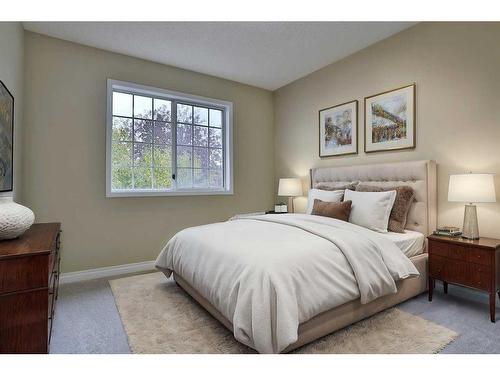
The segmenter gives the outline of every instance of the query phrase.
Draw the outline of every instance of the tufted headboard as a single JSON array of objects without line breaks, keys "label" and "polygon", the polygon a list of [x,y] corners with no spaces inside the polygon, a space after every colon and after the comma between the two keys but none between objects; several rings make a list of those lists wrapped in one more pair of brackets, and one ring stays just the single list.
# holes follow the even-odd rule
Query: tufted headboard
[{"label": "tufted headboard", "polygon": [[346,185],[357,182],[365,185],[382,186],[411,186],[415,192],[415,199],[410,209],[406,226],[407,229],[420,232],[427,236],[436,228],[437,214],[437,191],[436,162],[429,160],[417,161],[339,167],[327,167],[310,169],[311,188],[319,188],[329,184]]}]

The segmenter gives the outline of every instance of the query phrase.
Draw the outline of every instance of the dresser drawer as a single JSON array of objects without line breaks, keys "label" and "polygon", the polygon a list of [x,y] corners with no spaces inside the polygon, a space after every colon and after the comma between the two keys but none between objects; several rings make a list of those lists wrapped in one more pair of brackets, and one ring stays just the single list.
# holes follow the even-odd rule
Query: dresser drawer
[{"label": "dresser drawer", "polygon": [[11,258],[0,261],[0,294],[44,287],[47,288],[49,280],[48,274],[49,268],[48,255],[35,255],[37,256]]},{"label": "dresser drawer", "polygon": [[57,264],[58,260],[60,256],[60,250],[59,252],[60,246],[60,242],[59,237],[60,239],[60,235],[58,232],[57,236],[56,241],[55,240],[51,247],[51,252],[49,256],[49,262],[50,266],[49,273],[49,277],[50,279],[50,274],[52,274]]},{"label": "dresser drawer", "polygon": [[49,318],[52,314],[55,306],[55,297],[57,285],[56,286],[57,281],[57,277],[54,277],[51,284],[50,285],[48,291],[48,314]]},{"label": "dresser drawer", "polygon": [[55,307],[55,301],[57,290],[58,285],[58,281],[57,276],[54,278],[48,293],[48,315],[47,313],[48,319],[47,325],[48,335],[48,345],[50,345],[53,323],[54,319]]},{"label": "dresser drawer", "polygon": [[48,334],[47,327],[48,315],[47,317],[48,306],[47,289],[14,293],[0,296],[0,353],[47,353],[47,348]]},{"label": "dresser drawer", "polygon": [[49,285],[52,285],[53,282],[56,277],[58,277],[60,272],[59,267],[60,262],[60,258],[58,255],[58,257],[54,259],[54,263],[52,267],[51,266],[51,271],[49,274]]}]

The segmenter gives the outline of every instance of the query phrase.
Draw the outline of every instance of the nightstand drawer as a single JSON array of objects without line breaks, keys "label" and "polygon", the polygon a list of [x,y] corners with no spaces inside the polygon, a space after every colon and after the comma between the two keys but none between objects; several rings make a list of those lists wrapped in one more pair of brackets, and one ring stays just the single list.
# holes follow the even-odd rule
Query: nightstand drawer
[{"label": "nightstand drawer", "polygon": [[467,259],[467,254],[469,250],[469,249],[463,246],[453,245],[447,244],[449,245],[445,245],[448,247],[448,257],[452,259],[466,261]]},{"label": "nightstand drawer", "polygon": [[442,280],[445,276],[445,269],[447,260],[448,259],[443,257],[431,255],[429,257],[429,275],[430,277]]},{"label": "nightstand drawer", "polygon": [[474,263],[484,265],[491,265],[491,253],[486,250],[470,247],[438,242],[439,241],[431,241],[429,245],[429,253],[431,254],[440,256],[456,260],[460,260]]},{"label": "nightstand drawer", "polygon": [[471,282],[470,286],[475,288],[489,291],[492,290],[492,278],[493,276],[489,266],[485,266],[473,264],[470,264]]},{"label": "nightstand drawer", "polygon": [[448,253],[449,246],[447,243],[443,243],[436,241],[429,241],[429,254],[436,255],[444,257],[448,257],[449,251]]},{"label": "nightstand drawer", "polygon": [[466,262],[458,261],[453,260],[444,258],[441,262],[442,266],[442,272],[441,270],[442,277],[445,281],[467,285],[472,284],[471,275],[469,271],[469,266]]},{"label": "nightstand drawer", "polygon": [[467,251],[467,261],[477,264],[484,265],[492,265],[492,254],[490,251],[474,248],[468,248]]},{"label": "nightstand drawer", "polygon": [[430,277],[452,283],[455,283],[483,290],[490,290],[493,276],[489,267],[443,257],[431,255],[429,259],[429,273]]}]

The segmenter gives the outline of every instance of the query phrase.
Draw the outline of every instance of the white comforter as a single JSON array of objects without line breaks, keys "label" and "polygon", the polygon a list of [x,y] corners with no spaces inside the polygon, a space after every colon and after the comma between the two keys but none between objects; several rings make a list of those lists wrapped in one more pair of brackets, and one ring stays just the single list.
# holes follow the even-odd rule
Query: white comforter
[{"label": "white comforter", "polygon": [[221,312],[234,325],[234,335],[237,340],[263,353],[278,353],[297,340],[298,325],[320,313],[358,298],[364,303],[397,291],[395,281],[419,274],[410,260],[391,242],[373,231],[345,222],[329,218],[300,214],[248,216],[230,221],[185,229],[178,233],[169,241],[156,260],[156,266],[170,276],[171,270],[182,277]]}]

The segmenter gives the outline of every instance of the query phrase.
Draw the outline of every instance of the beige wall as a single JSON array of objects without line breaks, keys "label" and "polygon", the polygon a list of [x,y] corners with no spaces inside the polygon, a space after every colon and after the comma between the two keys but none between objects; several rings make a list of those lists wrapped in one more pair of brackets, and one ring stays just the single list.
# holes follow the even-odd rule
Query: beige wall
[{"label": "beige wall", "polygon": [[[38,222],[61,221],[63,229],[63,243],[62,268],[64,272],[151,260],[155,259],[161,248],[174,233],[187,227],[226,219],[236,213],[269,209],[273,203],[273,101],[271,92],[225,80],[92,48],[26,32],[25,37],[25,116],[23,175],[23,202],[34,210]],[[234,196],[155,197],[133,198],[105,198],[105,138],[106,78],[128,81],[234,102]]]},{"label": "beige wall", "polygon": [[[306,185],[308,172],[311,167],[361,164],[423,159],[435,159],[438,164],[438,224],[460,225],[463,218],[463,204],[447,202],[448,174],[468,171],[500,173],[500,23],[424,23],[415,26],[281,88],[275,92],[275,162],[276,182],[279,177],[302,176]],[[417,88],[417,146],[415,150],[364,154],[363,149],[364,97],[414,82]],[[319,159],[318,154],[318,110],[354,99],[359,100],[359,155],[334,157]],[[478,204],[478,212],[481,235],[500,237],[500,204]],[[500,180],[496,177],[497,196],[500,201]],[[300,197],[295,204],[303,209],[305,199]]]},{"label": "beige wall", "polygon": [[[177,231],[186,227],[225,219],[235,213],[267,209],[272,206],[278,177],[302,176],[306,185],[309,167],[347,165],[422,159],[435,159],[438,163],[439,224],[461,224],[464,205],[446,202],[448,174],[466,171],[500,173],[500,76],[497,71],[500,64],[500,24],[425,23],[420,24],[277,90],[273,95],[269,92],[241,84],[26,32],[25,43],[23,146],[22,172],[15,177],[23,182],[20,194],[23,203],[34,209],[38,221],[62,221],[64,232],[63,272],[150,260],[154,259],[163,244]],[[107,77],[231,101],[234,105],[234,164],[235,196],[222,196],[123,198],[105,198],[105,118]],[[358,155],[320,159],[318,155],[318,109],[355,99],[360,100],[359,131],[363,135],[363,97],[413,82],[417,84],[417,146],[416,150],[364,154],[361,135]],[[7,65],[13,70],[17,82],[22,82],[22,54],[14,47],[23,44],[19,25],[0,25],[0,47],[7,39],[18,57],[6,65],[4,55],[0,55],[0,74]],[[479,204],[480,234],[500,237],[500,204]],[[16,94],[17,121],[20,121],[20,94]],[[300,198],[295,202],[299,209],[304,207],[305,199]],[[497,194],[500,199],[500,181],[497,177]]]},{"label": "beige wall", "polygon": [[21,23],[0,22],[0,79],[7,87],[14,97],[14,105],[15,109],[14,118],[14,176],[13,193],[0,193],[0,196],[14,196],[15,201],[20,199],[21,173],[22,156],[21,149],[22,137],[23,93],[23,55],[24,49],[23,45],[24,33]]}]

